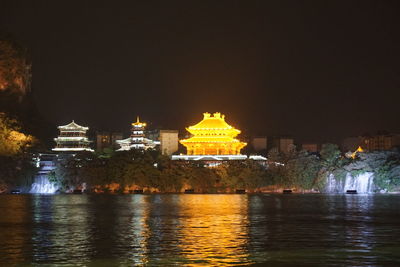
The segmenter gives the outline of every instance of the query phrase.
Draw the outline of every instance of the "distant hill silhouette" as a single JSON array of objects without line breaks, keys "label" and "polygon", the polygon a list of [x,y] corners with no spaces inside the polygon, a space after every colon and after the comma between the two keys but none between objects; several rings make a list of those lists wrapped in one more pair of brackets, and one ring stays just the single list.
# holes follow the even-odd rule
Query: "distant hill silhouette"
[{"label": "distant hill silhouette", "polygon": [[43,151],[53,145],[51,138],[56,134],[56,127],[45,121],[39,112],[34,101],[31,85],[32,75],[31,68],[32,64],[29,55],[28,50],[17,42],[10,34],[0,34],[0,112],[4,112],[10,117],[17,119],[20,123],[24,132],[35,136],[41,141]]}]

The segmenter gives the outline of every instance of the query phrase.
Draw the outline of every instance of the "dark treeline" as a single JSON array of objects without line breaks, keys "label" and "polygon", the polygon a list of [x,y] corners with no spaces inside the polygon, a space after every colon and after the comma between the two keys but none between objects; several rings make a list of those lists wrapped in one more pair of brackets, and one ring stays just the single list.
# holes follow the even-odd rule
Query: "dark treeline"
[{"label": "dark treeline", "polygon": [[51,175],[51,180],[59,185],[63,191],[81,187],[84,183],[87,188],[99,192],[128,192],[134,190],[141,189],[147,192],[181,192],[185,189],[193,189],[197,192],[211,193],[222,192],[229,192],[237,188],[255,190],[262,184],[265,173],[264,167],[253,161],[233,161],[213,168],[207,167],[201,162],[190,162],[172,161],[169,157],[161,155],[158,150],[151,150],[145,151],[134,150],[130,151],[117,152],[110,156],[98,155],[88,152],[78,154],[74,157],[69,156],[61,157],[58,161],[56,170]]},{"label": "dark treeline", "polygon": [[56,170],[51,174],[51,181],[57,184],[64,191],[85,187],[86,189],[98,192],[130,192],[134,190],[142,190],[146,192],[181,192],[187,189],[192,189],[196,192],[202,193],[233,192],[238,189],[244,189],[250,192],[280,191],[286,187],[301,192],[323,192],[327,179],[327,175],[332,173],[340,179],[345,177],[348,172],[354,175],[369,171],[374,172],[377,190],[395,191],[399,189],[400,183],[400,155],[397,151],[389,152],[361,153],[354,158],[343,157],[336,144],[324,144],[320,154],[294,150],[288,154],[280,154],[273,150],[269,154],[269,165],[265,166],[256,161],[251,160],[226,162],[214,167],[205,166],[203,162],[190,162],[172,161],[169,157],[161,155],[158,150],[139,151],[137,150],[98,155],[87,152],[78,154],[74,157],[69,156],[61,157],[58,161]]}]

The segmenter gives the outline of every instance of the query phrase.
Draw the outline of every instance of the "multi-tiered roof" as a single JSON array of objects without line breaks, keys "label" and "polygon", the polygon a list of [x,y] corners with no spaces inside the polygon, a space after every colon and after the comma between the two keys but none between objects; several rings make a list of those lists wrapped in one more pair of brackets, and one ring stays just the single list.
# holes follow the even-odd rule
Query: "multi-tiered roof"
[{"label": "multi-tiered roof", "polygon": [[53,140],[56,142],[56,147],[52,149],[53,151],[64,152],[92,151],[93,151],[89,146],[91,142],[87,139],[86,133],[89,128],[87,127],[81,126],[73,121],[71,123],[62,126],[58,126],[60,133],[58,137]]},{"label": "multi-tiered roof", "polygon": [[141,122],[139,118],[140,117],[137,117],[137,121],[131,124],[132,126],[131,132],[131,136],[129,138],[121,140],[117,140],[116,142],[121,146],[118,150],[119,151],[129,150],[133,149],[137,149],[146,150],[150,148],[154,148],[155,146],[159,144],[159,142],[151,140],[145,137],[145,128],[147,124],[145,122]]},{"label": "multi-tiered roof", "polygon": [[247,144],[235,138],[240,132],[240,130],[234,128],[225,121],[225,116],[218,112],[212,115],[209,113],[205,113],[202,121],[193,126],[186,128],[193,136],[187,139],[181,140],[180,143],[186,147],[188,155],[239,155],[241,149]]}]

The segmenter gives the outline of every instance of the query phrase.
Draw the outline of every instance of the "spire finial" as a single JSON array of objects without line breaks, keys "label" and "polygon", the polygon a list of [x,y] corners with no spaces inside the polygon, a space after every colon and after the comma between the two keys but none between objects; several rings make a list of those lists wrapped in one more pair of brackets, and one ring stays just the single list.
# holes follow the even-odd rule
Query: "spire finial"
[{"label": "spire finial", "polygon": [[205,112],[204,114],[203,112],[204,118],[205,119],[210,118],[211,114],[207,112]]},{"label": "spire finial", "polygon": [[139,117],[138,115],[137,117],[137,123],[139,123],[140,122]]},{"label": "spire finial", "polygon": [[216,112],[212,115],[214,115],[214,118],[220,118],[221,114],[220,112]]}]

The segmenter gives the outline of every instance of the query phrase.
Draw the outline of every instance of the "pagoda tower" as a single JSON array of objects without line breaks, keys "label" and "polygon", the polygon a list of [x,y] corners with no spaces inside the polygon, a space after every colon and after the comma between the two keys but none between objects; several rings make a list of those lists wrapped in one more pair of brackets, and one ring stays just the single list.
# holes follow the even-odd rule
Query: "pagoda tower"
[{"label": "pagoda tower", "polygon": [[59,152],[72,152],[87,151],[94,152],[89,146],[91,142],[87,138],[86,133],[89,128],[81,126],[72,121],[72,122],[66,125],[62,126],[58,126],[60,133],[58,137],[53,140],[56,142],[56,147],[51,150]]},{"label": "pagoda tower", "polygon": [[220,155],[227,156],[240,155],[240,150],[247,144],[235,138],[241,131],[229,125],[225,120],[225,116],[218,112],[217,112],[212,115],[209,113],[205,113],[202,121],[193,126],[186,128],[188,132],[192,134],[192,137],[180,141],[180,143],[186,147],[187,151],[187,155]]},{"label": "pagoda tower", "polygon": [[139,115],[136,122],[132,123],[131,134],[129,138],[121,140],[117,140],[116,143],[120,145],[122,147],[116,151],[121,151],[135,149],[139,149],[146,150],[150,148],[154,148],[159,142],[148,139],[145,136],[145,128],[147,124],[144,122],[140,122]]}]

